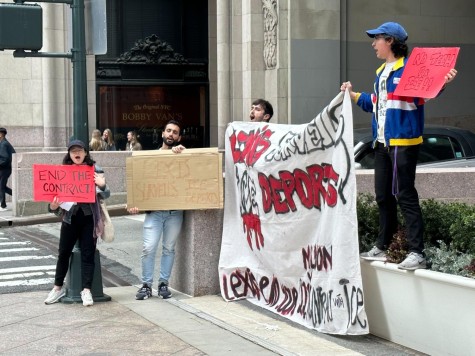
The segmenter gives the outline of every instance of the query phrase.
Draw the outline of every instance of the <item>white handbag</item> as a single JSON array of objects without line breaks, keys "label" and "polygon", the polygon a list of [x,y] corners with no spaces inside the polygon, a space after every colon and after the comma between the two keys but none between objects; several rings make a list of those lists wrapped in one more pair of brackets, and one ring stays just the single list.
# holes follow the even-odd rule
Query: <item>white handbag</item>
[{"label": "white handbag", "polygon": [[100,204],[102,220],[103,220],[104,224],[103,235],[102,233],[101,239],[105,242],[112,242],[114,239],[114,227],[113,225],[107,209],[106,203],[105,203],[104,199],[100,199]]}]

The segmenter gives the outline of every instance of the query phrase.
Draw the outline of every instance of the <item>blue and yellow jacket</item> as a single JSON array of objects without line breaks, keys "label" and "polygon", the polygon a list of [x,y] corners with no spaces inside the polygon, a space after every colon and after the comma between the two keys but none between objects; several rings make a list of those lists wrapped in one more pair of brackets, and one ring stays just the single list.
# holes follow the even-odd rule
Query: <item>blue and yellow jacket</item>
[{"label": "blue and yellow jacket", "polygon": [[[398,59],[388,77],[387,82],[387,102],[385,126],[384,130],[385,146],[407,146],[420,144],[423,141],[422,136],[424,125],[424,105],[426,100],[421,98],[396,96],[394,92],[400,80],[406,64],[407,58],[402,57]],[[379,80],[385,65],[385,63],[376,70],[376,79],[374,85],[374,93],[357,93],[355,99],[356,104],[362,108],[365,112],[372,112],[372,122],[373,142],[375,143],[377,139],[377,111]]]}]

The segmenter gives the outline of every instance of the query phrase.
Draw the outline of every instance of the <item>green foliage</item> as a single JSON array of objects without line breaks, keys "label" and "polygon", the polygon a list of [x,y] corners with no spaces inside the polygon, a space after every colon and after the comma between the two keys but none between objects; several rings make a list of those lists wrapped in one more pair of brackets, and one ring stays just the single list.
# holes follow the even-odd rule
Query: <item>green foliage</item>
[{"label": "green foliage", "polygon": [[433,199],[429,199],[421,202],[421,207],[424,223],[424,241],[426,245],[432,246],[436,246],[438,245],[437,241],[443,241],[448,244],[450,241],[450,227],[452,223],[456,218],[455,211],[450,208],[450,204],[445,204],[438,202]]},{"label": "green foliage", "polygon": [[470,277],[470,271],[466,267],[470,265],[472,257],[467,254],[460,254],[455,250],[451,249],[442,241],[438,241],[440,247],[429,247],[425,249],[426,256],[431,263],[431,270],[437,271],[445,273]]},{"label": "green foliage", "polygon": [[452,238],[451,248],[461,251],[468,254],[475,255],[475,212],[468,211],[461,214],[458,219],[454,221],[450,228],[450,234]]},{"label": "green foliage", "polygon": [[[433,270],[460,275],[475,277],[475,206],[457,202],[448,203],[440,202],[431,199],[420,202],[424,221],[424,232],[425,252]],[[358,229],[360,251],[367,251],[374,245],[379,229],[379,218],[378,207],[372,195],[368,194],[359,194],[357,201]],[[405,230],[400,226],[388,250],[388,258],[390,262],[398,263],[402,261],[407,254]],[[399,221],[403,221],[399,212]]]},{"label": "green foliage", "polygon": [[423,213],[424,223],[424,238],[426,246],[438,246],[438,241],[442,241],[453,249],[464,253],[475,254],[475,207],[467,204],[458,202],[448,203],[437,202],[432,199],[421,202],[421,208]]},{"label": "green foliage", "polygon": [[359,244],[360,251],[367,251],[371,249],[374,245],[376,239],[378,235],[379,227],[379,217],[378,208],[373,196],[369,194],[358,194],[357,205],[358,226]]}]

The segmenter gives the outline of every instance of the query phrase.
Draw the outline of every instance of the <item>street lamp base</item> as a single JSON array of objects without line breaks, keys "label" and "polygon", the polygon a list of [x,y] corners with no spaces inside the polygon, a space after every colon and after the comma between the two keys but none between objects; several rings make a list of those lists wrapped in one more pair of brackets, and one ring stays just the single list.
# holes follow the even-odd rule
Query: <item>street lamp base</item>
[{"label": "street lamp base", "polygon": [[[81,265],[81,252],[79,248],[75,248],[70,259],[70,266],[66,280],[67,289],[66,294],[61,300],[62,303],[82,303],[81,294],[82,288]],[[95,250],[95,263],[94,274],[91,288],[91,292],[94,302],[103,302],[110,301],[111,297],[103,293],[102,277],[99,251]]]}]

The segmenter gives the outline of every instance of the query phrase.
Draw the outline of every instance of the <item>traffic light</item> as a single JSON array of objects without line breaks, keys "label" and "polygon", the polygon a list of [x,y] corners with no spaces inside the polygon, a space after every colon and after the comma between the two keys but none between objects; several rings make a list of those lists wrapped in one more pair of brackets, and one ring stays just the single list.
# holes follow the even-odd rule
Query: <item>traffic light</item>
[{"label": "traffic light", "polygon": [[37,51],[42,48],[42,7],[36,4],[22,4],[0,3],[0,50],[10,49],[13,50],[19,49]]}]

